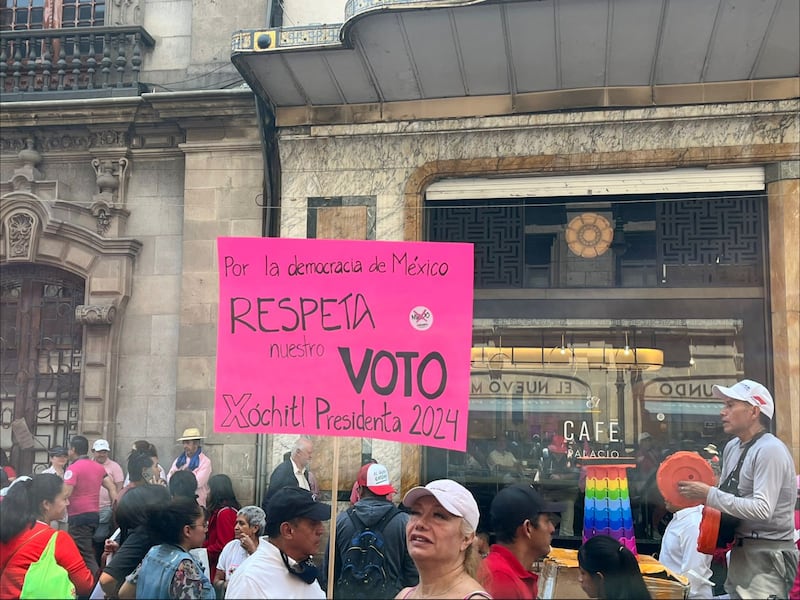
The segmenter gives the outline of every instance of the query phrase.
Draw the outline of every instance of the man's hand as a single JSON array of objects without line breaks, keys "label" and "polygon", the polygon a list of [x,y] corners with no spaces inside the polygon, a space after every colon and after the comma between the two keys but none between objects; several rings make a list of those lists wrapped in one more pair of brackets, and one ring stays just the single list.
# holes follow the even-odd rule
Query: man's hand
[{"label": "man's hand", "polygon": [[701,482],[689,481],[678,481],[678,490],[681,495],[686,498],[696,500],[701,500],[705,503],[711,486]]}]

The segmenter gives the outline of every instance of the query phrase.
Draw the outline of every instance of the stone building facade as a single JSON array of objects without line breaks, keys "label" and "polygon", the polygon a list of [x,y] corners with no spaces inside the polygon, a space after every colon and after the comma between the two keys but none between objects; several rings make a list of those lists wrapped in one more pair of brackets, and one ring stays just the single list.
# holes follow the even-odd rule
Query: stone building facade
[{"label": "stone building facade", "polygon": [[[168,465],[182,449],[176,439],[185,427],[198,427],[207,435],[202,447],[212,458],[216,472],[230,474],[243,500],[253,495],[255,472],[255,438],[224,439],[213,434],[213,395],[216,319],[216,236],[262,236],[264,179],[262,132],[254,98],[229,61],[229,35],[243,20],[265,22],[269,2],[106,1],[106,14],[89,26],[77,29],[2,30],[4,92],[0,112],[3,133],[0,148],[0,266],[3,290],[2,429],[2,445],[20,472],[38,471],[48,465],[47,448],[65,444],[74,433],[111,441],[112,457],[124,465],[133,440],[148,439],[159,449],[161,465]],[[104,51],[92,66],[89,53],[73,51],[68,34],[76,31],[107,40],[115,67],[121,65],[119,85],[105,86],[99,78],[89,87],[89,69],[102,70]],[[79,83],[44,73],[42,63],[65,48],[74,54]],[[23,76],[7,58],[19,49]],[[139,72],[132,69],[134,56],[140,56]],[[128,55],[115,53],[119,40]],[[42,45],[30,44],[32,30]],[[33,47],[41,49],[36,56],[24,54]]]},{"label": "stone building facade", "polygon": [[[30,326],[27,305],[35,297],[23,281],[38,281],[41,300],[48,289],[71,302],[52,304],[76,316],[60,345],[36,327],[23,346],[4,346],[1,444],[21,467],[43,468],[47,448],[77,433],[110,439],[116,459],[123,459],[132,441],[143,437],[158,445],[164,466],[181,450],[175,439],[185,427],[199,427],[207,435],[203,445],[218,471],[231,476],[242,501],[255,500],[295,436],[213,434],[217,298],[217,236],[327,237],[384,240],[419,240],[429,238],[430,190],[442,182],[506,179],[635,174],[642,171],[680,174],[685,169],[760,169],[769,268],[761,285],[709,291],[656,288],[639,293],[639,302],[664,302],[664,314],[646,314],[636,322],[669,316],[671,324],[688,318],[680,310],[700,300],[734,306],[739,300],[763,303],[757,347],[742,366],[729,357],[736,374],[756,374],[771,383],[777,402],[777,431],[800,461],[800,281],[797,254],[800,243],[800,138],[798,73],[771,73],[768,78],[676,85],[598,86],[459,95],[452,97],[379,97],[363,102],[350,101],[351,90],[323,77],[281,79],[242,59],[273,57],[334,70],[344,42],[362,49],[373,44],[387,57],[398,49],[379,46],[386,16],[436,15],[435,9],[467,12],[504,3],[393,1],[341,2],[342,23],[317,25],[314,11],[292,11],[300,0],[284,2],[288,15],[306,15],[307,22],[271,27],[272,2],[193,2],[189,0],[144,0],[111,4],[102,26],[119,28],[141,45],[141,70],[126,71],[123,88],[40,89],[39,70],[29,86],[23,69],[3,71],[8,89],[0,106],[0,265],[3,281],[4,332]],[[587,301],[569,314],[541,313],[539,325],[564,332],[581,309],[623,304],[634,292],[608,285],[514,291],[476,290],[476,331],[508,316],[491,308],[515,301],[555,311],[580,296]],[[389,466],[393,480],[406,489],[451,461],[418,448],[377,440],[350,439],[341,445],[340,492],[346,492],[362,459],[371,455]],[[314,469],[326,494],[331,494],[331,439],[318,439]],[[373,72],[372,79],[429,82],[422,68],[445,56],[422,53],[418,70]],[[475,434],[488,440],[503,430],[502,415],[491,413],[491,431],[476,423]],[[284,100],[305,84],[328,100]],[[620,331],[636,318],[609,312],[601,317]],[[634,445],[643,426],[629,418],[625,443]],[[515,2],[508,5],[553,7],[554,2]],[[234,65],[230,64],[230,32],[250,28],[234,36]],[[4,49],[22,34],[3,32]],[[372,37],[359,37],[359,27],[373,26]],[[267,49],[254,46],[263,37],[275,43]],[[776,28],[791,18],[772,18]],[[522,429],[511,410],[508,421]],[[241,86],[240,72],[254,91]]]}]

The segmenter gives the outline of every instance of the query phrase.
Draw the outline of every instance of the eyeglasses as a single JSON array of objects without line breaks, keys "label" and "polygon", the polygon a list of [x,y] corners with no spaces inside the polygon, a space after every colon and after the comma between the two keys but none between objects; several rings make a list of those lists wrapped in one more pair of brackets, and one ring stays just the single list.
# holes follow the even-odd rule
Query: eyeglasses
[{"label": "eyeglasses", "polygon": [[[209,526],[207,521],[206,521],[202,524],[202,528],[207,531]],[[190,525],[190,527],[194,529],[195,528],[200,527],[200,525],[194,524]]]}]

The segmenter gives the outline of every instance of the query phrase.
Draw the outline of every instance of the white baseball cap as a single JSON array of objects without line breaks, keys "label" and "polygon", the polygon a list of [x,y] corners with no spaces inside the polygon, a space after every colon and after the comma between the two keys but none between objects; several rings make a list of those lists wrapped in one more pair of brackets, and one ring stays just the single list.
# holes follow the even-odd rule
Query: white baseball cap
[{"label": "white baseball cap", "polygon": [[451,514],[464,518],[476,532],[478,526],[480,515],[478,506],[471,492],[457,482],[447,479],[433,480],[425,486],[417,486],[408,491],[403,498],[403,504],[409,507],[420,498],[430,495],[435,497],[438,502]]},{"label": "white baseball cap", "polygon": [[772,419],[774,414],[774,402],[772,396],[765,386],[755,381],[746,379],[741,381],[730,387],[726,387],[718,385],[712,386],[712,392],[715,397],[722,399],[730,399],[743,401],[760,408],[761,413]]},{"label": "white baseball cap", "polygon": [[95,451],[110,451],[110,446],[108,441],[104,439],[98,439],[93,443],[92,450]]}]

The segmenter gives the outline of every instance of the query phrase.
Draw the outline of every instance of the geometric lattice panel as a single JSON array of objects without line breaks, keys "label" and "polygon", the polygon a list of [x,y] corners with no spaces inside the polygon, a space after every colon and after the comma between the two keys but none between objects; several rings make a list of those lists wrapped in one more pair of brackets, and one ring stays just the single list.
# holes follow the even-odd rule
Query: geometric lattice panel
[{"label": "geometric lattice panel", "polygon": [[486,206],[476,207],[448,206],[437,202],[434,206],[428,205],[428,239],[432,241],[469,242],[474,244],[475,262],[475,288],[513,288],[522,287],[524,261],[523,238],[524,219],[522,206]]},{"label": "geometric lattice panel", "polygon": [[710,201],[679,201],[658,203],[660,243],[663,263],[669,265],[694,264],[721,264],[756,265],[761,262],[760,235],[761,229],[759,205],[762,200],[753,197],[741,198],[728,197]]}]

